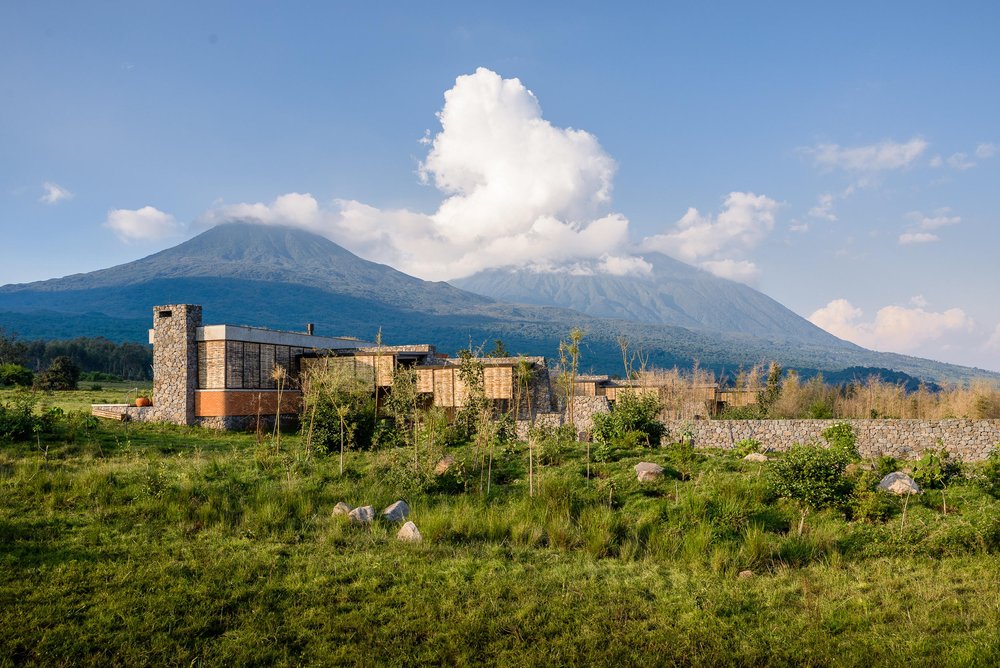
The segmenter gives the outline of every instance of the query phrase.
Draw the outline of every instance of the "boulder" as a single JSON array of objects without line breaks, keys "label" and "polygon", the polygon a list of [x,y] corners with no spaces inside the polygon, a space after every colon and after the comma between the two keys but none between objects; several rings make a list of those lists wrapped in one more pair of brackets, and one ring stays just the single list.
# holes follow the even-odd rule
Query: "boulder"
[{"label": "boulder", "polygon": [[447,455],[439,460],[435,466],[434,470],[434,474],[439,476],[447,473],[455,462],[455,458],[450,455]]},{"label": "boulder", "polygon": [[374,520],[375,514],[375,509],[371,506],[363,506],[351,510],[348,514],[350,521],[355,524],[369,524]]},{"label": "boulder", "polygon": [[885,476],[878,485],[879,489],[898,495],[915,494],[921,493],[921,490],[915,481],[908,475],[900,471],[896,471]]},{"label": "boulder", "polygon": [[396,536],[397,540],[404,542],[422,542],[422,536],[415,524],[411,521],[407,521],[400,529]]},{"label": "boulder", "polygon": [[664,468],[654,463],[646,462],[640,462],[634,466],[638,482],[646,482],[655,480],[662,477]]},{"label": "boulder", "polygon": [[410,509],[409,508],[405,501],[399,500],[386,508],[382,511],[382,515],[385,520],[391,522],[403,522],[409,514]]},{"label": "boulder", "polygon": [[351,506],[341,501],[336,504],[332,512],[332,516],[340,516],[349,515],[353,509]]},{"label": "boulder", "polygon": [[752,452],[743,457],[744,461],[752,462],[757,463],[761,463],[769,461],[769,458],[765,454],[757,452]]}]

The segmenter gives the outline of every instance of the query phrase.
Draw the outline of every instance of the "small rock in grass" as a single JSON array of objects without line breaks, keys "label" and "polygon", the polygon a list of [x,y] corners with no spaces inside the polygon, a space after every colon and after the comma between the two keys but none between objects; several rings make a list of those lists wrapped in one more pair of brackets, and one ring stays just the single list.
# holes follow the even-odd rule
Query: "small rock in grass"
[{"label": "small rock in grass", "polygon": [[356,508],[349,512],[348,516],[352,523],[366,525],[364,524],[369,524],[374,520],[375,512],[374,508],[371,506],[364,506]]},{"label": "small rock in grass", "polygon": [[406,519],[410,510],[405,501],[399,500],[386,508],[381,512],[384,519],[390,522],[401,522]]},{"label": "small rock in grass", "polygon": [[885,476],[878,485],[878,488],[897,495],[916,494],[921,493],[921,489],[911,477],[900,471],[896,471]]},{"label": "small rock in grass", "polygon": [[332,516],[336,516],[349,515],[353,509],[351,506],[341,501],[336,504],[332,512]]},{"label": "small rock in grass", "polygon": [[746,455],[743,459],[748,462],[761,463],[769,461],[769,458],[765,454],[757,452],[753,452]]},{"label": "small rock in grass", "polygon": [[638,482],[646,482],[655,480],[662,477],[664,468],[654,463],[646,462],[640,462],[634,466]]},{"label": "small rock in grass", "polygon": [[447,455],[438,461],[434,469],[434,474],[439,476],[445,474],[451,467],[455,463],[455,459],[451,455]]},{"label": "small rock in grass", "polygon": [[404,542],[422,542],[422,536],[415,524],[411,521],[407,521],[401,528],[397,534],[397,539]]},{"label": "small rock in grass", "polygon": [[747,578],[752,578],[754,574],[751,570],[744,570],[740,572],[739,571],[738,577],[746,579]]}]

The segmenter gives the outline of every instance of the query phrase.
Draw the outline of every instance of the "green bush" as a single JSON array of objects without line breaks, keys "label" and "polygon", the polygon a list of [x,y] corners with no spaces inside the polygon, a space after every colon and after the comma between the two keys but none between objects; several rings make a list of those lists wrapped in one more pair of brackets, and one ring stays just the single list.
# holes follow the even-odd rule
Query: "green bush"
[{"label": "green bush", "polygon": [[33,372],[19,364],[8,363],[0,365],[0,387],[15,386],[29,387],[33,384],[34,378]]},{"label": "green bush", "polygon": [[1000,443],[993,446],[993,448],[988,458],[979,471],[975,478],[977,485],[994,498],[1000,499]]},{"label": "green bush", "polygon": [[38,422],[34,414],[34,408],[38,398],[34,394],[25,391],[15,393],[9,402],[0,402],[0,441],[19,441],[26,440],[32,436]]},{"label": "green bush", "polygon": [[54,359],[48,368],[35,378],[35,386],[40,389],[49,391],[60,390],[76,390],[81,372],[80,367],[67,356],[59,356]]},{"label": "green bush", "polygon": [[886,455],[878,457],[874,463],[876,472],[880,480],[890,473],[899,471],[900,467],[898,460],[894,457]]},{"label": "green bush", "polygon": [[840,453],[849,461],[856,461],[860,459],[856,446],[856,438],[852,427],[846,423],[838,423],[829,427],[822,432],[822,437],[829,445],[830,449],[834,450]]},{"label": "green bush", "polygon": [[747,438],[737,442],[734,446],[734,453],[743,458],[749,454],[762,452],[762,443],[756,439],[751,438]]},{"label": "green bush", "polygon": [[546,465],[557,465],[561,464],[577,442],[573,426],[567,424],[554,429],[537,428],[535,434],[539,462]]},{"label": "green bush", "polygon": [[792,500],[798,505],[801,516],[799,527],[800,534],[806,514],[810,511],[840,504],[852,489],[844,474],[850,459],[842,448],[824,448],[816,444],[803,445],[797,444],[781,457],[771,462],[769,466],[769,482],[772,490],[778,496]]},{"label": "green bush", "polygon": [[614,443],[636,433],[643,435],[644,444],[648,446],[658,446],[665,433],[665,427],[657,418],[661,408],[658,398],[650,395],[637,396],[632,393],[623,393],[609,413],[598,413],[593,416],[593,433],[595,441],[602,443]]},{"label": "green bush", "polygon": [[864,471],[855,483],[854,488],[848,503],[848,509],[852,519],[870,522],[885,522],[896,510],[895,499],[884,491],[877,488],[878,483],[884,476],[875,471]]},{"label": "green bush", "polygon": [[942,448],[939,452],[926,452],[915,464],[913,470],[913,479],[924,489],[940,489],[946,487],[953,480],[962,476],[961,463],[950,460],[950,454]]}]

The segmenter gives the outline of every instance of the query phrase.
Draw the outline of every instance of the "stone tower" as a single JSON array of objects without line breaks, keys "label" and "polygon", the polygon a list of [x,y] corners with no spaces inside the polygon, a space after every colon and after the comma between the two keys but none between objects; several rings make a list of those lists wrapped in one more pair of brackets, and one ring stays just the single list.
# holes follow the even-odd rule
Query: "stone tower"
[{"label": "stone tower", "polygon": [[153,307],[153,384],[154,406],[158,419],[177,424],[192,425],[195,421],[195,391],[198,377],[196,332],[202,321],[202,309],[200,305],[174,304]]}]

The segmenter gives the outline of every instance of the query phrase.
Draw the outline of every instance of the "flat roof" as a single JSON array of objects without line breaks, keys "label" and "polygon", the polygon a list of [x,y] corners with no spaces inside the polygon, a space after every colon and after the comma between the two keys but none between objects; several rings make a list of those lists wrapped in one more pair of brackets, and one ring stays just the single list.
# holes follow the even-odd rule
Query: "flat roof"
[{"label": "flat roof", "polygon": [[[196,329],[196,341],[237,341],[281,345],[311,349],[335,350],[354,349],[373,345],[372,343],[349,337],[337,337],[310,335],[304,332],[295,332],[256,327],[223,324],[201,326]],[[149,343],[155,345],[154,329],[149,329]]]},{"label": "flat roof", "polygon": [[371,345],[371,343],[348,337],[337,337],[310,335],[304,332],[285,331],[256,327],[222,324],[224,325],[208,325],[196,328],[196,341],[211,341],[226,340],[283,345],[306,348],[329,349],[352,349]]}]

